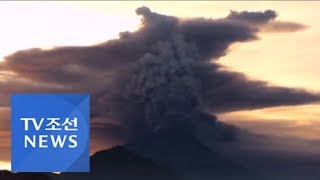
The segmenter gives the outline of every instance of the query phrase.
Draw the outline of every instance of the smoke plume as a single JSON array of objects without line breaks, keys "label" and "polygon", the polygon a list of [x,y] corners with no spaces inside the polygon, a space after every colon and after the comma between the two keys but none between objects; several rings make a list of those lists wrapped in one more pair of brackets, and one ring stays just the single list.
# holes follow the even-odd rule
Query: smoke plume
[{"label": "smoke plume", "polygon": [[[267,82],[248,80],[244,74],[225,70],[217,62],[219,58],[227,54],[229,46],[234,43],[258,40],[258,33],[266,28],[270,31],[277,32],[290,32],[304,29],[304,25],[293,22],[276,21],[277,13],[271,10],[260,12],[239,12],[231,11],[227,17],[218,19],[207,19],[203,18],[185,19],[163,15],[153,12],[147,7],[141,7],[136,10],[137,15],[142,16],[141,27],[137,31],[120,33],[118,39],[111,40],[101,44],[85,47],[61,47],[50,50],[33,49],[20,51],[6,57],[4,62],[0,63],[0,71],[13,72],[12,82],[0,82],[7,89],[14,87],[20,87],[19,91],[23,92],[27,91],[38,92],[54,90],[56,92],[88,92],[92,94],[92,117],[102,118],[121,124],[135,133],[153,132],[166,127],[186,125],[190,119],[194,121],[204,114],[236,110],[261,108],[282,105],[292,105],[316,102],[320,100],[320,95],[298,89],[270,86]],[[212,122],[216,119],[212,116]]]}]

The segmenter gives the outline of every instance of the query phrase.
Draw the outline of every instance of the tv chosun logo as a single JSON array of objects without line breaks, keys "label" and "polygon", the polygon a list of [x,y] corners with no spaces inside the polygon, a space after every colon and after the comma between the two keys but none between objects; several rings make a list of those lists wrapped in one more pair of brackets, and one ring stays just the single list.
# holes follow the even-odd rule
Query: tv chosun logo
[{"label": "tv chosun logo", "polygon": [[89,172],[89,146],[90,132],[89,111],[90,97],[86,94],[16,94],[11,96],[11,138],[12,142],[11,155],[11,169],[15,172]]}]

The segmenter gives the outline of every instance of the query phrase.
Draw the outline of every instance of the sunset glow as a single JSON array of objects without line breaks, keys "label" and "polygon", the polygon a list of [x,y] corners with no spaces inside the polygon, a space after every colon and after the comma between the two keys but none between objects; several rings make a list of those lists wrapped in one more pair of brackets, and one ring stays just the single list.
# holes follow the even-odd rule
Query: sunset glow
[{"label": "sunset glow", "polygon": [[[240,11],[244,10],[253,11],[260,11],[268,9],[275,10],[278,14],[277,20],[290,21],[303,24],[305,29],[294,32],[264,32],[258,33],[259,40],[240,43],[236,42],[230,46],[226,55],[219,58],[218,64],[223,65],[225,70],[243,73],[251,80],[259,80],[268,82],[268,86],[280,86],[305,90],[314,93],[320,93],[320,58],[320,31],[319,14],[320,2],[253,2],[218,2],[214,1],[192,2],[125,2],[91,2],[87,1],[73,2],[45,2],[0,2],[0,65],[5,64],[6,58],[18,51],[35,48],[51,50],[56,47],[75,46],[83,47],[100,44],[119,37],[119,33],[127,31],[134,32],[140,28],[141,19],[135,12],[136,7],[147,6],[155,12],[180,17],[184,20],[193,17],[217,18],[226,17],[231,10]],[[320,104],[305,104],[292,106],[282,106],[269,108],[228,112],[217,114],[218,118],[226,122],[263,134],[297,137],[303,139],[320,140]],[[57,80],[52,82],[42,84],[33,79],[33,74],[30,75],[31,80],[0,67],[0,82],[9,87],[0,87],[0,142],[6,142],[0,145],[0,169],[10,170],[10,130],[9,119],[10,115],[9,96],[11,92],[16,90],[28,83],[44,91],[49,87],[59,89],[58,78],[38,77],[42,80]],[[95,81],[108,80],[109,74],[105,73],[103,78],[97,75]],[[73,70],[85,71],[76,65],[71,67],[64,67]],[[43,68],[35,63],[34,68]],[[91,146],[100,147],[98,143]],[[11,82],[22,82],[17,84]],[[109,148],[109,144],[104,146]]]},{"label": "sunset glow", "polygon": [[0,161],[0,170],[11,170],[11,166],[10,162]]},{"label": "sunset glow", "polygon": [[58,46],[84,46],[102,42],[108,39],[116,38],[119,32],[129,30],[134,30],[137,26],[139,22],[139,19],[135,17],[133,18],[129,16],[118,16],[107,11],[101,12],[84,11],[74,7],[60,5],[53,2],[5,2],[1,3],[0,20],[3,26],[0,31],[0,60],[3,60],[4,57],[18,50],[33,48],[42,48],[46,49]]}]

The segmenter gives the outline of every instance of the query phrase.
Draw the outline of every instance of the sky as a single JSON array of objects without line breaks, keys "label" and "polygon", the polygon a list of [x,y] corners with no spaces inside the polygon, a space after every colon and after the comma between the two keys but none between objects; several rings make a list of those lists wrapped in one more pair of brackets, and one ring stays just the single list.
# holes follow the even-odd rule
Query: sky
[{"label": "sky", "polygon": [[[157,13],[182,17],[186,19],[194,17],[217,18],[226,17],[231,10],[240,11],[263,11],[269,9],[275,10],[278,14],[277,20],[303,24],[307,28],[294,32],[259,32],[259,40],[247,42],[235,43],[229,47],[227,55],[219,58],[219,63],[224,65],[226,69],[243,73],[251,79],[268,81],[272,85],[296,88],[302,88],[312,92],[319,92],[320,87],[319,70],[320,62],[318,58],[320,54],[318,47],[320,47],[320,24],[316,22],[320,17],[320,2],[265,2],[215,2],[211,1],[197,2],[100,2],[82,2],[0,2],[0,61],[4,61],[8,55],[20,50],[33,48],[52,49],[59,46],[86,46],[102,43],[110,39],[119,38],[118,33],[124,31],[136,31],[140,26],[140,17],[136,15],[135,9],[141,6],[146,6]],[[231,123],[258,133],[286,136],[294,136],[307,139],[319,139],[320,131],[319,126],[320,105],[312,104],[308,105],[284,106],[252,110],[240,110],[233,112],[221,113],[217,115],[219,119]],[[8,106],[3,105],[0,109],[0,153],[0,169],[8,167],[10,142],[8,138],[10,134],[8,122],[10,110]],[[15,77],[10,72],[1,70],[0,75],[0,82],[9,82]],[[4,94],[8,93],[6,87],[0,87],[0,98],[6,99]],[[115,143],[110,140],[110,144]]]}]

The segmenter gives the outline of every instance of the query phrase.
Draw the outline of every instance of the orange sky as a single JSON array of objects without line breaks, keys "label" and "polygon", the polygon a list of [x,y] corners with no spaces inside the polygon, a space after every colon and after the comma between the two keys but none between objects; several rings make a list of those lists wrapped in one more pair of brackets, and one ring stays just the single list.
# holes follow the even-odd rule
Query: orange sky
[{"label": "orange sky", "polygon": [[[117,37],[118,32],[128,30],[133,30],[137,28],[139,23],[139,17],[136,16],[134,10],[141,5],[146,5],[156,12],[184,17],[199,17],[199,16],[216,18],[226,16],[230,10],[260,10],[271,9],[276,10],[279,14],[278,19],[299,22],[311,27],[306,30],[295,33],[287,33],[261,34],[261,41],[252,42],[243,44],[237,44],[232,47],[232,53],[221,59],[222,63],[229,66],[233,69],[243,72],[252,77],[270,81],[276,84],[301,87],[315,90],[319,89],[320,85],[319,81],[316,75],[318,75],[317,68],[320,64],[316,58],[319,52],[317,48],[320,44],[317,40],[320,36],[320,25],[317,24],[316,19],[320,18],[320,14],[318,10],[320,3],[315,2],[212,2],[203,2],[93,2],[39,2],[35,3],[31,2],[2,2],[1,6],[0,19],[3,25],[0,32],[0,58],[21,49],[36,47],[49,48],[54,46],[69,45],[87,45],[102,42],[108,39]],[[263,68],[254,68],[258,66],[263,66]],[[111,26],[109,22],[113,22]]]},{"label": "orange sky", "polygon": [[[278,11],[280,20],[293,21],[310,26],[306,30],[293,33],[276,33],[260,34],[261,40],[253,42],[232,45],[228,55],[220,59],[221,63],[236,71],[243,72],[251,78],[269,81],[272,84],[284,86],[304,88],[313,91],[319,91],[320,87],[320,62],[318,58],[320,54],[320,25],[317,21],[320,17],[320,2],[265,2],[216,2],[212,1],[198,2],[109,2],[83,2],[0,2],[0,21],[2,25],[0,29],[0,60],[5,56],[18,50],[35,47],[48,48],[65,45],[88,45],[102,42],[108,39],[116,38],[119,31],[133,30],[139,27],[139,20],[134,11],[139,6],[144,5],[156,12],[183,17],[200,17],[198,16],[217,18],[225,16],[232,10],[259,10],[272,9]],[[250,111],[234,112],[220,115],[220,119],[231,122],[250,129],[257,130],[258,126],[252,127],[240,122],[255,122],[264,121],[276,122],[281,121],[294,123],[287,126],[301,127],[301,129],[286,127],[285,132],[279,127],[279,132],[275,129],[266,129],[264,133],[291,135],[307,138],[317,138],[320,133],[319,129],[305,128],[319,123],[320,105],[304,105],[306,106],[280,107]],[[8,162],[2,162],[0,157],[0,169],[8,168]],[[1,127],[4,123],[0,122],[0,131],[4,131]],[[0,73],[0,80],[4,80]]]}]

